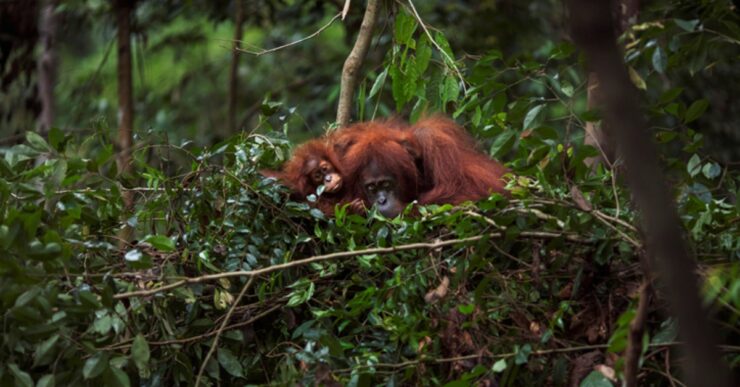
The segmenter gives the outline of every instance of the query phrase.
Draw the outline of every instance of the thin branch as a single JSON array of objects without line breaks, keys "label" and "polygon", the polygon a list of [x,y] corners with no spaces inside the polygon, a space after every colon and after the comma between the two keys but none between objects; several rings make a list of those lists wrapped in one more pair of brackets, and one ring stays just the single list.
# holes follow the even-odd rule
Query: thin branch
[{"label": "thin branch", "polygon": [[[383,248],[374,248],[352,251],[346,251],[316,256],[266,267],[249,271],[236,271],[205,275],[197,277],[186,278],[172,283],[151,289],[128,292],[114,295],[114,299],[120,299],[149,296],[186,285],[207,282],[224,278],[241,277],[248,276],[253,277],[291,268],[334,259],[370,254],[385,254],[417,249],[434,249],[456,244],[461,244],[479,241],[484,238],[503,238],[503,233],[490,233],[492,234],[481,235],[465,238],[433,242],[429,243],[423,242]],[[542,231],[523,231],[518,235],[525,238],[540,238],[544,239],[563,238],[576,243],[589,243],[593,242],[576,234]]]},{"label": "thin branch", "polygon": [[[485,358],[493,360],[515,357],[517,352],[507,352],[509,353],[496,354],[492,355],[478,354],[467,355],[450,358],[438,358],[426,357],[423,355],[418,359],[405,361],[397,363],[388,363],[358,364],[352,368],[339,369],[334,372],[338,373],[355,371],[370,367],[377,368],[386,368],[397,369],[410,367],[425,363],[434,363],[439,364],[467,360]],[[597,350],[601,350],[609,348],[609,344],[595,344],[560,348],[537,350],[531,352],[529,356],[543,356],[561,353],[567,353]],[[667,348],[685,345],[685,343],[679,342],[668,342],[664,343],[652,343],[647,346],[650,348]],[[724,350],[730,352],[737,352],[740,348],[731,346],[719,346]]]},{"label": "thin branch", "polygon": [[[313,38],[317,36],[333,24],[334,21],[341,17],[342,13],[338,13],[328,22],[312,34],[292,42],[276,47],[268,49],[260,49],[255,51],[242,48],[235,48],[236,51],[245,53],[257,56],[260,56],[278,51],[301,43],[305,41]],[[253,46],[245,42],[239,41],[231,43],[240,43],[246,46]]]},{"label": "thin branch", "polygon": [[359,71],[369,49],[370,43],[372,39],[372,32],[378,16],[378,0],[368,0],[365,12],[355,44],[350,53],[345,61],[342,72],[341,84],[337,110],[337,124],[340,128],[348,125],[351,119],[352,102],[356,85],[359,75]]},{"label": "thin branch", "polygon": [[629,326],[627,345],[625,352],[624,381],[626,387],[637,387],[637,376],[639,369],[639,362],[642,351],[643,336],[648,310],[650,291],[649,280],[646,278],[640,288],[638,305],[636,314]]},{"label": "thin branch", "polygon": [[348,13],[350,8],[351,0],[345,0],[345,3],[340,14],[343,21],[345,20],[346,16]]},{"label": "thin branch", "polygon": [[240,302],[246,292],[253,282],[255,276],[251,276],[231,306],[217,331],[210,348],[202,363],[196,378],[195,385],[196,387],[200,385],[201,378],[209,360],[217,347],[221,333],[222,334],[236,307]]},{"label": "thin branch", "polygon": [[[158,346],[176,344],[182,344],[205,339],[220,332],[217,330],[209,332],[200,335],[179,339],[149,342],[149,345]],[[256,321],[262,318],[283,307],[283,304],[276,304],[276,305],[253,317],[248,320],[226,326],[222,331],[227,331],[253,324]]]},{"label": "thin branch", "polygon": [[460,80],[461,86],[465,95],[467,95],[467,90],[464,77],[459,69],[455,63],[454,59],[449,56],[446,51],[443,50],[431,35],[416,9],[412,1],[408,0],[409,5],[415,18],[427,36],[430,41],[437,49],[446,60],[445,62],[447,63]]}]

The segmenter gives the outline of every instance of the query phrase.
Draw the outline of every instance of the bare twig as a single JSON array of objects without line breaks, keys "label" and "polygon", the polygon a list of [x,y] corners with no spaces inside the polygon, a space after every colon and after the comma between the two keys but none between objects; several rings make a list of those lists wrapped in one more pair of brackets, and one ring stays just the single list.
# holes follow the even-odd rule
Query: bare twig
[{"label": "bare twig", "polygon": [[339,98],[337,112],[337,123],[340,128],[348,125],[351,118],[352,102],[355,88],[359,74],[359,70],[367,54],[372,38],[373,29],[377,19],[378,11],[378,0],[368,0],[365,12],[355,44],[347,58],[343,66]]},{"label": "bare twig", "polygon": [[350,8],[351,0],[345,0],[345,1],[344,5],[340,14],[342,20],[345,20],[346,16],[348,13]]},{"label": "bare twig", "polygon": [[[317,36],[322,32],[328,28],[336,20],[341,17],[341,13],[338,13],[328,22],[312,34],[292,42],[276,47],[268,49],[264,49],[250,50],[242,48],[235,48],[235,50],[241,52],[257,56],[260,56],[278,51],[301,43]],[[242,45],[255,47],[245,42],[240,42]]]},{"label": "bare twig", "polygon": [[639,369],[639,362],[642,351],[643,336],[645,323],[647,316],[650,291],[649,280],[646,278],[640,288],[638,306],[635,316],[630,324],[627,343],[627,347],[625,351],[624,381],[626,387],[633,387],[637,386],[637,376]]},{"label": "bare twig", "polygon": [[209,350],[202,363],[200,368],[194,386],[199,386],[204,371],[210,358],[217,347],[220,337],[228,323],[233,312],[253,282],[255,276],[251,276],[248,280],[231,306],[218,329]]}]

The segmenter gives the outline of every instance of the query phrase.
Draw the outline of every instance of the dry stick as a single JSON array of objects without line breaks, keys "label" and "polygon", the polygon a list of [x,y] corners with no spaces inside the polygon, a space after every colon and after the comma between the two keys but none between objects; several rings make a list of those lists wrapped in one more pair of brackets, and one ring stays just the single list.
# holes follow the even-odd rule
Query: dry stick
[{"label": "dry stick", "polygon": [[377,19],[378,11],[378,0],[368,0],[365,12],[355,44],[347,58],[343,66],[339,98],[337,112],[337,124],[340,128],[348,125],[351,118],[352,103],[354,92],[359,74],[359,70],[367,54],[372,38],[372,32]]},{"label": "dry stick", "polygon": [[[441,241],[429,243],[423,242],[383,248],[373,248],[361,250],[339,252],[311,257],[303,259],[249,271],[237,271],[206,275],[183,279],[170,284],[151,289],[128,292],[114,295],[114,299],[121,299],[148,296],[183,286],[187,284],[194,284],[226,278],[248,276],[252,277],[290,268],[333,259],[369,254],[384,254],[417,249],[434,249],[451,245],[478,241],[484,238],[501,238],[503,233],[493,233],[485,235],[481,235],[465,238]],[[568,240],[577,243],[591,243],[591,241],[576,234],[542,231],[524,231],[518,235],[527,238],[556,238],[563,237]]]},{"label": "dry stick", "polygon": [[203,361],[198,373],[195,383],[195,387],[199,386],[204,371],[208,361],[217,347],[220,336],[223,332],[233,312],[253,282],[255,276],[251,276],[231,306],[217,331],[210,348],[206,356]]},{"label": "dry stick", "polygon": [[639,369],[639,363],[642,347],[642,342],[646,318],[648,310],[650,291],[649,280],[646,278],[640,288],[639,295],[639,300],[636,314],[630,324],[628,334],[627,347],[625,351],[624,381],[626,387],[637,387],[637,376]]},{"label": "dry stick", "polygon": [[683,350],[687,360],[684,364],[687,386],[730,386],[729,372],[720,357],[714,331],[701,304],[695,272],[695,262],[688,252],[681,221],[673,205],[673,197],[665,182],[654,144],[648,136],[649,132],[638,103],[640,99],[631,83],[623,61],[623,57],[617,46],[610,6],[602,2],[590,0],[568,0],[572,29],[572,37],[584,52],[590,70],[595,71],[603,89],[605,119],[616,143],[618,152],[625,165],[627,185],[631,188],[636,206],[640,210],[649,256],[655,260],[651,267],[657,267],[664,297],[668,300],[670,310],[679,322],[679,333],[686,344]]}]

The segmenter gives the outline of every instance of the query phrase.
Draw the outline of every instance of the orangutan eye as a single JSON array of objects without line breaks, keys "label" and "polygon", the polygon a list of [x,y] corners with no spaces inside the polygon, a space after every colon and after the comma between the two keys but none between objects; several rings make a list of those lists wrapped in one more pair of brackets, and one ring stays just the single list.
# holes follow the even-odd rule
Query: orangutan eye
[{"label": "orangutan eye", "polygon": [[370,194],[374,193],[376,188],[374,184],[368,184],[366,185],[366,189]]}]

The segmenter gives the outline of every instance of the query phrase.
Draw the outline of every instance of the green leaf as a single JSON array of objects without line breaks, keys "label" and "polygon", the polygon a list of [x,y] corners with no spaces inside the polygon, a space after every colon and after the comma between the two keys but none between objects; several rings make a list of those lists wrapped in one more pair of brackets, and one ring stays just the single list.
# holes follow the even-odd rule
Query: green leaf
[{"label": "green leaf", "polygon": [[395,37],[396,41],[402,44],[409,45],[414,32],[417,27],[416,20],[411,16],[405,13],[401,12],[397,14],[395,22]]},{"label": "green leaf", "polygon": [[593,371],[585,378],[584,378],[579,387],[612,387],[613,385],[609,379],[599,372]]},{"label": "green leaf", "polygon": [[499,157],[503,154],[509,151],[514,142],[515,138],[515,131],[511,130],[506,130],[496,137],[490,149],[490,154],[495,157]]},{"label": "green leaf", "polygon": [[721,172],[721,167],[716,163],[706,163],[702,169],[702,174],[709,179],[713,179],[719,176]]},{"label": "green leaf", "polygon": [[384,71],[379,74],[374,83],[367,97],[369,99],[374,97],[381,89],[385,82],[386,78],[388,74],[388,68],[385,68]]},{"label": "green leaf", "polygon": [[458,311],[463,314],[466,315],[468,315],[472,314],[475,309],[475,304],[468,304],[464,305],[459,305],[458,307]]},{"label": "green leaf", "polygon": [[317,208],[313,208],[308,212],[312,215],[311,216],[317,219],[324,219],[324,215],[322,211]]},{"label": "green leaf", "polygon": [[57,151],[62,151],[61,146],[64,140],[64,133],[60,129],[56,127],[52,127],[49,132],[48,136],[50,145]]},{"label": "green leaf", "polygon": [[560,91],[565,95],[568,97],[572,97],[574,95],[575,89],[574,91],[574,86],[570,83],[566,81],[563,81],[561,85]]},{"label": "green leaf", "polygon": [[692,178],[693,177],[697,175],[701,172],[701,159],[698,155],[694,154],[689,160],[689,162],[686,166],[686,170]]},{"label": "green leaf", "polygon": [[658,45],[653,53],[652,58],[652,64],[656,71],[662,75],[665,71],[666,63],[667,61],[666,56],[662,49]]},{"label": "green leaf", "polygon": [[528,363],[529,357],[532,351],[531,344],[525,344],[520,348],[515,348],[514,363],[517,365],[522,365]]},{"label": "green leaf", "polygon": [[22,294],[15,300],[14,307],[21,307],[26,305],[30,302],[34,300],[40,293],[41,289],[37,287],[33,287],[28,290]]},{"label": "green leaf", "polygon": [[686,31],[690,32],[694,31],[699,23],[699,19],[689,20],[685,20],[676,18],[674,21],[678,26]]},{"label": "green leaf", "polygon": [[503,358],[494,363],[492,367],[492,371],[495,373],[500,373],[504,371],[507,367],[507,362],[505,358]]},{"label": "green leaf", "polygon": [[675,341],[678,335],[678,325],[674,319],[669,319],[661,323],[661,328],[652,338],[651,342],[655,344],[662,344],[669,343]]},{"label": "green leaf", "polygon": [[419,42],[416,49],[416,65],[417,71],[420,75],[424,73],[428,67],[432,54],[432,49],[428,42],[428,40],[425,35]]},{"label": "green leaf", "polygon": [[448,75],[440,85],[440,99],[442,102],[444,104],[450,101],[456,101],[458,97],[459,93],[459,86],[456,78]]},{"label": "green leaf", "polygon": [[15,382],[14,386],[27,387],[33,387],[34,385],[33,380],[30,375],[26,372],[22,371],[16,364],[10,362],[7,366],[13,376]]},{"label": "green leaf", "polygon": [[527,113],[524,119],[522,129],[525,130],[529,129],[542,110],[545,106],[545,104],[539,104],[530,109]]},{"label": "green leaf", "polygon": [[146,237],[142,241],[151,244],[155,248],[160,251],[166,252],[170,252],[175,250],[175,244],[173,240],[168,237],[161,235],[150,235]]},{"label": "green leaf", "polygon": [[392,84],[392,92],[393,98],[396,103],[396,108],[399,112],[403,106],[407,101],[405,97],[404,90],[404,85],[405,79],[404,75],[401,71],[400,66],[396,65],[390,67],[389,76],[391,76]]},{"label": "green leaf", "polygon": [[133,360],[141,375],[143,376],[142,373],[147,374],[149,373],[148,364],[150,357],[150,349],[148,343],[143,335],[140,332],[134,339],[131,350],[131,355]]},{"label": "green leaf", "polygon": [[60,336],[59,334],[55,334],[46,340],[38,344],[34,352],[34,358],[33,367],[49,364],[53,358],[55,354],[53,350]]},{"label": "green leaf", "polygon": [[30,146],[32,148],[36,150],[44,152],[53,150],[49,144],[37,133],[30,131],[26,131],[26,139]]},{"label": "green leaf", "polygon": [[54,375],[50,374],[49,374],[42,376],[38,381],[35,387],[54,387],[55,385],[55,380]]},{"label": "green leaf", "polygon": [[140,250],[136,249],[134,249],[129,251],[124,255],[124,259],[127,261],[132,262],[136,262],[140,261],[143,256],[143,254]]},{"label": "green leaf", "polygon": [[693,121],[697,119],[702,116],[708,107],[709,103],[705,98],[700,100],[696,101],[688,108],[684,117],[684,123],[688,123]]},{"label": "green leaf", "polygon": [[665,104],[670,102],[674,100],[682,93],[683,89],[683,88],[679,87],[675,87],[675,88],[670,89],[665,92],[660,96],[659,101],[660,104]]},{"label": "green leaf", "polygon": [[117,367],[111,365],[105,375],[105,386],[111,386],[130,387],[131,384],[128,375],[121,369]]},{"label": "green leaf", "polygon": [[451,65],[453,64],[448,62],[451,60],[454,61],[454,55],[450,45],[446,37],[440,32],[436,32],[434,39],[437,44],[442,50],[445,53],[449,56],[449,60],[445,55],[442,55],[444,59],[446,64]]},{"label": "green leaf", "polygon": [[630,66],[628,69],[629,75],[631,80],[635,86],[639,89],[646,90],[647,88],[646,84],[642,77],[640,75],[634,68]]},{"label": "green leaf", "polygon": [[217,357],[219,364],[230,374],[235,377],[244,377],[244,373],[243,368],[241,364],[231,351],[225,348],[219,348],[218,350]]},{"label": "green leaf", "polygon": [[94,321],[93,325],[94,331],[102,335],[106,334],[111,330],[112,326],[112,319],[110,315],[106,313],[105,315],[101,316]]},{"label": "green leaf", "polygon": [[99,352],[86,360],[82,370],[83,376],[85,379],[89,379],[94,378],[98,376],[107,369],[108,365],[108,355],[104,352]]}]

